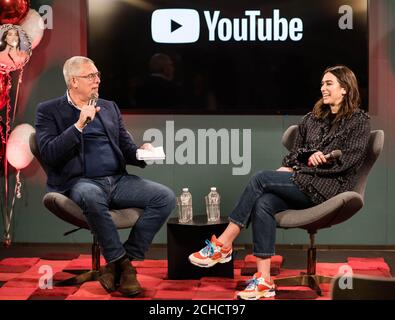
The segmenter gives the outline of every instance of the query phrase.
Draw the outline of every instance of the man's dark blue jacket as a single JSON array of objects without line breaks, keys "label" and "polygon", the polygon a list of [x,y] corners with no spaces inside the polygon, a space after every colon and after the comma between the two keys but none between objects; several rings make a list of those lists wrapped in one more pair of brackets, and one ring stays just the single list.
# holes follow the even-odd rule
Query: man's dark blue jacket
[{"label": "man's dark blue jacket", "polygon": [[[35,125],[36,131],[36,137],[42,161],[46,167],[48,177],[47,184],[48,191],[54,191],[64,193],[75,183],[77,179],[83,177],[84,173],[84,157],[82,149],[82,134],[74,125],[76,121],[74,112],[67,99],[67,95],[48,101],[39,104],[37,108],[36,121]],[[142,168],[146,166],[146,162],[137,160],[136,155],[136,151],[138,147],[133,141],[130,135],[125,128],[118,108],[115,102],[99,99],[96,105],[100,107],[100,111],[96,115],[100,120],[104,127],[110,142],[120,162],[121,172],[126,174],[126,164],[136,165]]]}]

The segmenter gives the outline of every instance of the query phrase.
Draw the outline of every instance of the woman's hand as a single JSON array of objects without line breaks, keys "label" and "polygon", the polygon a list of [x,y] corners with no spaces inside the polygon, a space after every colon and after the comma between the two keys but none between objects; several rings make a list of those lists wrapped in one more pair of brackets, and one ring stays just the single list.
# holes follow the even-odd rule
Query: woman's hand
[{"label": "woman's hand", "polygon": [[321,165],[327,163],[327,159],[325,158],[323,153],[321,151],[317,151],[310,156],[308,160],[308,166],[316,166]]},{"label": "woman's hand", "polygon": [[291,172],[293,172],[293,169],[289,167],[281,167],[276,170],[276,171]]}]

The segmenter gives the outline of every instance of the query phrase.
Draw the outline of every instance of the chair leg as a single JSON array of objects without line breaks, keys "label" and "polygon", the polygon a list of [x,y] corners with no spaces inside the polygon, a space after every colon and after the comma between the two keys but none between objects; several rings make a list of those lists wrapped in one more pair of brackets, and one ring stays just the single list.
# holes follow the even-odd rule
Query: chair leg
[{"label": "chair leg", "polygon": [[315,233],[310,232],[310,246],[307,253],[307,273],[302,273],[298,276],[283,278],[275,279],[274,281],[277,286],[307,286],[314,290],[319,296],[323,295],[319,284],[330,283],[334,277],[316,275],[316,249],[314,241],[314,237]]},{"label": "chair leg", "polygon": [[94,234],[93,237],[93,241],[91,250],[92,260],[92,270],[68,270],[66,269],[62,271],[66,272],[76,274],[76,276],[56,283],[55,286],[61,287],[64,286],[69,286],[78,285],[90,281],[96,281],[100,273],[100,249],[97,238]]},{"label": "chair leg", "polygon": [[332,277],[323,276],[319,275],[314,275],[300,274],[302,275],[290,277],[275,279],[274,281],[277,286],[305,286],[309,287],[317,293],[317,295],[322,296],[322,292],[320,286],[320,284],[326,283],[330,283],[332,279]]},{"label": "chair leg", "polygon": [[100,267],[100,247],[96,235],[93,235],[92,252],[92,270],[97,271],[99,271]]},{"label": "chair leg", "polygon": [[84,282],[95,281],[97,280],[99,275],[99,271],[91,270],[68,279],[60,281],[55,284],[55,286],[59,287],[70,286],[78,285],[84,283]]}]

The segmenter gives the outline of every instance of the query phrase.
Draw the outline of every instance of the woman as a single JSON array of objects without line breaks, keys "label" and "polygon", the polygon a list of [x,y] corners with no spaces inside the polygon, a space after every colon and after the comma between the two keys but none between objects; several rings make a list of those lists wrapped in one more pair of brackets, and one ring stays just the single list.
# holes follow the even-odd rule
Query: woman
[{"label": "woman", "polygon": [[[366,156],[366,149],[370,133],[369,115],[359,109],[360,97],[356,77],[350,69],[344,66],[335,66],[325,70],[322,77],[321,86],[322,97],[315,105],[313,110],[304,117],[299,125],[299,131],[292,150],[283,160],[283,166],[275,171],[261,171],[252,177],[233,211],[229,216],[230,222],[225,231],[217,238],[213,235],[211,241],[205,248],[189,256],[190,263],[202,267],[210,267],[216,264],[230,261],[232,253],[232,244],[242,229],[251,222],[253,238],[253,254],[257,260],[257,272],[245,290],[238,293],[240,299],[258,299],[264,297],[271,297],[275,295],[275,287],[270,277],[270,257],[275,254],[275,242],[276,222],[273,214],[288,209],[305,209],[318,204],[340,193],[353,189],[357,170],[362,164]],[[342,151],[340,159],[331,161],[326,159],[324,155],[338,149]]]},{"label": "woman", "polygon": [[20,51],[20,39],[19,35],[18,30],[12,28],[5,31],[2,36],[0,44],[0,64],[2,64],[9,68],[13,69],[17,69],[25,63],[29,56],[25,51]]}]

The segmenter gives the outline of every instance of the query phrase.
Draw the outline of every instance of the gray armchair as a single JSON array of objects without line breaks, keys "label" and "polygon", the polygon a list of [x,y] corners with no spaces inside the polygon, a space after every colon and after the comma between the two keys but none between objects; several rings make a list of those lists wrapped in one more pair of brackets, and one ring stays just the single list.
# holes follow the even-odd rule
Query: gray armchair
[{"label": "gray armchair", "polygon": [[[90,230],[81,208],[73,201],[62,194],[54,192],[50,192],[44,195],[43,202],[44,206],[51,212],[61,219],[79,228],[77,228],[65,233],[65,236],[81,229],[85,229]],[[76,284],[80,284],[87,281],[92,281],[96,280],[99,274],[100,264],[100,248],[96,237],[93,233],[92,254],[92,265],[91,270],[81,273],[81,270],[64,270],[65,272],[78,273],[75,277],[62,281],[56,284],[58,286],[67,286]],[[132,228],[144,210],[130,207],[126,209],[118,210],[111,210],[110,213],[115,225],[119,229]],[[36,134],[33,132],[29,138],[29,143],[31,151],[43,168],[45,172],[47,172],[47,168],[40,155],[36,140]]]},{"label": "gray armchair", "polygon": [[[309,233],[310,239],[310,246],[307,253],[307,272],[297,276],[285,278],[280,278],[275,280],[276,285],[285,286],[297,286],[299,285],[308,286],[317,292],[318,295],[321,295],[320,283],[330,283],[333,277],[322,276],[316,274],[316,259],[315,236],[318,230],[333,226],[349,219],[363,207],[364,203],[364,196],[368,175],[373,165],[383,149],[384,139],[384,132],[381,130],[376,130],[371,132],[368,145],[368,155],[358,173],[357,179],[357,183],[353,191],[344,192],[320,204],[310,208],[302,210],[287,210],[276,214],[275,216],[278,228],[282,228],[286,229],[293,228],[299,228],[304,229]],[[292,147],[298,130],[298,125],[293,125],[287,129],[283,135],[282,142],[285,147],[290,151]]]}]

